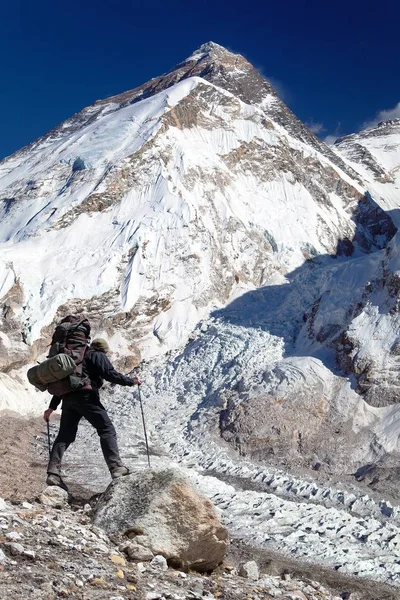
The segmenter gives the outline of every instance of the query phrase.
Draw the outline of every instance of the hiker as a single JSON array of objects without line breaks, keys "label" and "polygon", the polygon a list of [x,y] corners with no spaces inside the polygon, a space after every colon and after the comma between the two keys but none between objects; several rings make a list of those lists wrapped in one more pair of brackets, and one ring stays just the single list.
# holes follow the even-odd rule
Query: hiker
[{"label": "hiker", "polygon": [[47,485],[54,485],[67,489],[61,477],[61,464],[64,453],[71,443],[75,441],[79,421],[83,417],[96,429],[100,439],[101,448],[112,478],[117,478],[129,474],[129,469],[123,465],[119,453],[115,429],[100,399],[99,391],[105,381],[125,386],[140,385],[141,381],[139,377],[132,377],[125,376],[115,370],[107,355],[110,349],[106,340],[99,338],[92,342],[83,359],[83,373],[90,379],[90,386],[81,390],[70,392],[61,397],[53,395],[48,409],[44,413],[44,421],[49,421],[51,414],[58,406],[62,399],[62,412],[59,431],[51,451],[47,472]]}]

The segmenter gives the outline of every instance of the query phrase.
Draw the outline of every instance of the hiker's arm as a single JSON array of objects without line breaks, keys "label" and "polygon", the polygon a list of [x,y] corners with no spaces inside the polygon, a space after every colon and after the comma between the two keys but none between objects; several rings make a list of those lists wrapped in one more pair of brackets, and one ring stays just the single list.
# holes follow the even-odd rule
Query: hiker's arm
[{"label": "hiker's arm", "polygon": [[137,378],[131,378],[122,374],[115,370],[112,364],[105,354],[101,353],[97,353],[99,356],[96,362],[96,367],[101,377],[107,381],[112,383],[117,384],[124,386],[132,386],[138,383]]},{"label": "hiker's arm", "polygon": [[53,396],[51,400],[49,405],[49,409],[56,410],[60,403],[62,399],[61,398],[57,396]]}]

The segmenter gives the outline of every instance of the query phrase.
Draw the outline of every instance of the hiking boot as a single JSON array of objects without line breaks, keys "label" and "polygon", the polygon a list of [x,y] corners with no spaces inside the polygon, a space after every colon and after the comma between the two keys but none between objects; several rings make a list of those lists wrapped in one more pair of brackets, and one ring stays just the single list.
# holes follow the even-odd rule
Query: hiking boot
[{"label": "hiking boot", "polygon": [[130,474],[130,469],[125,466],[117,466],[110,469],[110,472],[112,479],[116,479],[120,477],[125,476]]},{"label": "hiking boot", "polygon": [[55,486],[59,487],[68,492],[68,489],[66,485],[63,481],[60,475],[52,473],[48,473],[46,481],[47,486]]}]

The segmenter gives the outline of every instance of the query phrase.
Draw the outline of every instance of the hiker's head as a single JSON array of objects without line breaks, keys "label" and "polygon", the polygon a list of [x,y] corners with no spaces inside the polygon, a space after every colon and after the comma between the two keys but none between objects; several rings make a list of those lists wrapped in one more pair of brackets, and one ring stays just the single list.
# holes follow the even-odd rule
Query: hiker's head
[{"label": "hiker's head", "polygon": [[110,352],[110,348],[107,341],[105,339],[101,338],[97,338],[92,341],[92,342],[90,347],[95,350],[100,351],[106,354]]}]

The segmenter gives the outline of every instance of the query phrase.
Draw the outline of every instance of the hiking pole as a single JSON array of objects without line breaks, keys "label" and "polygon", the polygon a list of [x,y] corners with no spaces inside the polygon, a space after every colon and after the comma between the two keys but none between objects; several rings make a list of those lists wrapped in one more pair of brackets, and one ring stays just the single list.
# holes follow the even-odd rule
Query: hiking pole
[{"label": "hiking pole", "polygon": [[149,468],[151,468],[150,459],[149,448],[147,434],[145,420],[143,406],[141,397],[140,384],[138,384],[138,397],[141,411],[143,427],[146,446],[147,455],[148,463]]},{"label": "hiking pole", "polygon": [[49,420],[47,420],[47,436],[48,446],[49,456],[51,456],[51,448],[50,431],[50,427]]}]

